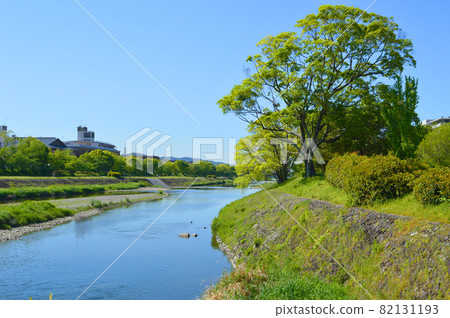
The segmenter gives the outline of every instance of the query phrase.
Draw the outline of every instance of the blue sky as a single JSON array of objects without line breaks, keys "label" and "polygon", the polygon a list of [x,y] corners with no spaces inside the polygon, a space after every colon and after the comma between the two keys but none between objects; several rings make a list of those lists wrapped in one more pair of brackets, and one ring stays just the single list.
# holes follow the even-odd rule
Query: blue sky
[{"label": "blue sky", "polygon": [[[16,0],[3,3],[0,13],[0,124],[5,124],[19,136],[54,136],[66,140],[76,139],[76,127],[81,123],[95,131],[98,139],[115,143],[121,151],[128,137],[146,126],[173,136],[171,142],[174,156],[191,156],[191,137],[241,137],[246,134],[245,125],[232,115],[223,115],[216,105],[217,100],[228,93],[231,88],[245,77],[244,70],[246,57],[257,52],[256,43],[265,36],[295,29],[296,21],[317,10],[321,4],[338,4],[353,5],[365,9],[374,0],[364,1],[149,1],[78,0],[199,122],[197,125],[73,0],[30,1]],[[419,78],[420,101],[418,112],[421,119],[450,116],[448,78],[450,73],[449,52],[449,22],[450,4],[446,1],[377,0],[368,11],[393,17],[414,44],[417,69],[407,69],[406,74]]]}]

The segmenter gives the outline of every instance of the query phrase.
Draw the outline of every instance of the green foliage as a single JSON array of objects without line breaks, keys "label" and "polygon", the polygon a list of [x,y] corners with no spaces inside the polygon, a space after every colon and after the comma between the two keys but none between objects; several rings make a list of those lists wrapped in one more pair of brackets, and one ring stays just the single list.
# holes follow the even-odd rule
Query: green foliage
[{"label": "green foliage", "polygon": [[424,160],[425,162],[434,167],[450,167],[450,124],[445,124],[432,130],[423,140],[419,145],[417,151],[418,156]]},{"label": "green foliage", "polygon": [[298,197],[302,197],[316,199],[331,202],[337,204],[344,205],[348,204],[349,199],[345,192],[338,188],[332,185],[328,182],[321,176],[314,177],[305,179],[300,177],[291,179],[284,184],[276,188],[277,190],[285,192],[294,195]]},{"label": "green foliage", "polygon": [[216,167],[216,174],[217,176],[226,177],[232,177],[236,176],[236,170],[234,166],[231,166],[227,164],[218,164]]},{"label": "green foliage", "polygon": [[219,284],[209,289],[203,297],[205,299],[223,299],[258,300],[295,300],[328,299],[351,299],[346,289],[340,285],[335,283],[327,283],[317,277],[301,275],[290,269],[282,268],[274,268],[267,272],[260,269],[250,269],[238,268],[232,272],[223,276]]},{"label": "green foliage", "polygon": [[50,171],[48,164],[49,158],[49,150],[47,146],[37,139],[30,137],[24,138],[22,139],[10,137],[5,134],[1,134],[5,141],[6,146],[0,148],[0,174],[7,175],[26,175],[30,176],[49,175]]},{"label": "green foliage", "polygon": [[345,288],[340,284],[326,282],[317,277],[302,275],[292,270],[280,268],[277,270],[273,269],[270,276],[271,280],[270,283],[263,284],[257,299],[266,300],[278,299],[291,300],[324,300],[328,299],[337,300],[350,299],[352,298],[346,288]]},{"label": "green foliage", "polygon": [[120,179],[121,177],[122,179],[122,176],[120,172],[113,171],[109,171],[111,172],[108,172],[108,177],[112,177]]},{"label": "green foliage", "polygon": [[[229,94],[218,101],[219,107],[226,113],[232,112],[245,122],[266,131],[287,133],[289,138],[298,138],[301,145],[308,138],[313,138],[318,147],[325,143],[337,142],[350,129],[352,120],[347,120],[347,116],[354,114],[353,110],[363,107],[372,107],[374,93],[381,80],[394,79],[403,69],[404,65],[415,65],[415,61],[411,54],[413,49],[411,40],[402,37],[399,26],[390,18],[366,12],[358,8],[341,5],[325,5],[320,7],[318,13],[308,15],[296,23],[299,32],[283,32],[275,36],[267,36],[257,44],[260,49],[258,54],[248,57],[247,61],[253,64],[254,72],[239,84],[234,86]],[[313,162],[308,158],[305,162],[305,176],[309,177],[315,174]],[[375,129],[368,132],[375,137],[380,133]],[[371,140],[369,135],[365,140]]]},{"label": "green foliage", "polygon": [[330,160],[326,166],[325,175],[327,181],[338,188],[344,190],[350,187],[350,182],[352,181],[354,168],[361,162],[368,157],[358,155],[354,153],[350,153],[342,156],[337,156]]},{"label": "green foliage", "polygon": [[[421,221],[415,218],[399,219],[391,223],[392,217],[362,209],[355,211],[318,202],[307,201],[285,194],[287,187],[292,190],[314,186],[321,182],[325,184],[323,194],[330,186],[318,177],[300,180],[295,184],[290,181],[269,191],[271,196],[261,191],[229,204],[220,211],[219,215],[213,222],[213,233],[238,257],[237,264],[242,266],[222,277],[220,281],[207,292],[204,298],[211,299],[315,299],[366,299],[370,298],[361,285],[377,299],[447,299],[449,295],[449,274],[444,255],[448,255],[448,246],[444,243],[449,231],[447,225],[432,224],[428,221],[436,221],[435,214],[438,206],[427,207],[428,215],[421,215],[427,220]],[[411,207],[416,208],[419,203],[409,196],[390,200],[382,203],[402,202],[390,213],[409,214]],[[255,243],[263,232],[264,248],[256,248]],[[330,257],[329,253],[346,268],[340,268]],[[301,223],[305,230],[298,226],[295,220]],[[279,202],[289,213],[278,206]],[[355,277],[357,284],[347,273]],[[377,209],[383,207],[377,202]]]},{"label": "green foliage", "polygon": [[114,177],[125,176],[149,176],[148,168],[151,163],[155,169],[154,174],[162,176],[171,176],[184,175],[205,177],[209,175],[228,177],[236,176],[235,168],[225,164],[221,164],[216,168],[212,163],[203,161],[198,164],[192,164],[179,160],[172,162],[168,162],[158,168],[160,160],[150,158],[146,159],[130,156],[124,158],[108,151],[96,150],[86,153],[77,158],[70,150],[57,150],[53,153],[40,141],[31,137],[22,139],[14,138],[2,132],[1,136],[6,146],[0,148],[0,175],[27,176],[75,176],[79,177],[94,176],[111,176],[110,171]]},{"label": "green foliage", "polygon": [[286,139],[289,135],[285,133],[280,133],[276,134],[270,131],[264,130],[258,127],[250,129],[250,135],[239,140],[236,147],[236,170],[238,177],[234,183],[240,187],[246,187],[251,182],[255,180],[259,181],[266,180],[273,177],[278,183],[282,183],[286,181],[293,168],[295,162],[298,156],[300,145],[289,144]]},{"label": "green foliage", "polygon": [[72,170],[74,163],[77,159],[77,157],[73,154],[71,150],[67,149],[63,150],[57,150],[54,152],[49,154],[49,164],[52,170],[57,171],[67,171],[76,172]]},{"label": "green foliage", "polygon": [[89,171],[98,173],[101,175],[106,176],[108,172],[114,168],[115,161],[114,154],[110,152],[101,150],[95,150],[90,152],[89,152],[80,156],[78,161],[80,166],[82,167],[81,171]]},{"label": "green foliage", "polygon": [[176,171],[180,173],[182,175],[188,175],[189,173],[189,163],[186,162],[181,160],[177,160],[174,162],[175,168],[176,166]]},{"label": "green foliage", "polygon": [[328,181],[346,192],[353,204],[360,205],[364,205],[371,204],[375,202],[400,197],[412,191],[411,183],[413,176],[407,162],[396,157],[390,156],[359,157],[355,155],[347,155],[331,160],[326,170],[326,177]]},{"label": "green foliage", "polygon": [[403,88],[402,76],[398,76],[396,81],[392,87],[381,86],[380,90],[383,101],[381,109],[381,113],[386,123],[387,127],[386,137],[390,144],[390,148],[396,156],[402,159],[414,157],[416,149],[426,133],[426,129],[421,125],[416,110],[418,103],[418,81],[411,77],[405,76],[405,87]]},{"label": "green foliage", "polygon": [[[413,192],[400,198],[391,199],[381,202],[376,202],[370,205],[370,209],[380,212],[408,216],[429,221],[445,223],[450,223],[450,202],[445,202],[438,205],[424,205],[414,197]],[[350,200],[347,194],[342,190],[332,185],[319,175],[315,177],[306,179],[300,178],[293,178],[281,186],[276,187],[276,191],[281,191],[295,196],[327,201],[332,203],[346,206],[350,204]]]},{"label": "green foliage", "polygon": [[109,190],[124,190],[135,189],[146,185],[149,183],[142,183],[133,182],[129,183],[122,183],[106,185],[57,185],[45,187],[29,187],[7,188],[0,188],[0,200],[4,200],[10,198],[18,199],[42,197],[73,195],[80,195],[106,191]]},{"label": "green foliage", "polygon": [[72,215],[74,212],[70,210],[58,208],[52,204],[47,202],[23,202],[25,203],[14,205],[4,205],[0,206],[0,228],[8,228],[35,223],[40,223],[57,218]]},{"label": "green foliage", "polygon": [[414,186],[413,193],[416,199],[421,202],[425,205],[430,204],[439,204],[445,202],[450,202],[450,168],[436,168],[434,169],[430,169],[426,171],[418,178],[414,182]]}]

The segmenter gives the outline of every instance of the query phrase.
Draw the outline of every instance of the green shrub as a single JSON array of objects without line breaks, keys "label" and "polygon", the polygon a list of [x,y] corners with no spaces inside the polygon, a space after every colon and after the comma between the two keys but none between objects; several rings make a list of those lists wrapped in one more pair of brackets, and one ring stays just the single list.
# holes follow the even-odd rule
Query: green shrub
[{"label": "green shrub", "polygon": [[215,175],[207,175],[208,180],[209,179],[214,179],[218,177]]},{"label": "green shrub", "polygon": [[413,193],[416,199],[425,205],[428,204],[438,204],[444,202],[448,202],[450,199],[450,168],[436,168],[434,169],[430,169],[425,172],[419,177],[414,181]]},{"label": "green shrub", "polygon": [[326,177],[329,182],[339,188],[345,191],[350,198],[351,203],[359,205],[370,204],[377,201],[381,201],[392,198],[400,197],[412,191],[411,183],[414,178],[410,167],[406,161],[393,156],[377,156],[371,157],[359,156],[355,154],[350,154],[334,158],[328,163],[326,170]]},{"label": "green shrub", "polygon": [[118,179],[122,178],[122,177],[121,173],[113,171],[109,171],[107,176],[110,177],[118,178]]},{"label": "green shrub", "polygon": [[326,166],[325,175],[327,181],[333,185],[343,190],[349,186],[348,184],[352,178],[352,174],[355,166],[356,166],[368,157],[358,155],[354,153],[350,153],[342,156],[337,156],[330,160]]},{"label": "green shrub", "polygon": [[393,156],[375,156],[364,160],[354,167],[353,174],[354,179],[350,181],[347,191],[355,204],[370,204],[379,201],[383,201],[387,199],[400,197],[412,191],[411,183],[414,177],[410,170],[406,161]]}]

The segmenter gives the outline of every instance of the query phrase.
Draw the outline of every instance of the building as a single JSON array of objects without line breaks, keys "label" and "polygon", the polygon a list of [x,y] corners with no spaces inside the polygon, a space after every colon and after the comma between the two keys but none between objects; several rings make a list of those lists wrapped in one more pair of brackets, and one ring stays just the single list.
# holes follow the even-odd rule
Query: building
[{"label": "building", "polygon": [[438,119],[428,120],[423,120],[421,123],[426,126],[431,126],[433,129],[438,127],[444,124],[449,123],[450,123],[450,117],[442,117]]},{"label": "building", "polygon": [[49,148],[51,152],[55,152],[57,150],[63,150],[68,149],[67,145],[58,138],[52,137],[35,137],[35,138],[43,143]]},{"label": "building", "polygon": [[76,156],[80,156],[86,153],[96,150],[102,150],[111,152],[115,154],[120,155],[120,151],[117,150],[115,145],[106,142],[96,141],[95,138],[95,131],[88,131],[88,127],[78,126],[77,131],[78,135],[78,139],[75,141],[68,141],[64,142],[68,149],[72,150]]},{"label": "building", "polygon": [[1,125],[0,128],[0,147],[1,149],[4,145],[4,142],[3,133],[4,135],[7,131],[7,126],[3,125]]},{"label": "building", "polygon": [[[76,156],[80,156],[91,151],[98,150],[98,149],[111,152],[120,156],[120,152],[117,150],[115,145],[106,142],[96,141],[95,138],[95,133],[92,131],[88,131],[87,127],[78,126],[77,130],[78,134],[78,139],[75,141],[62,141],[58,138],[54,137],[34,137],[43,143],[49,148],[51,152],[55,152],[57,150],[63,150],[68,149],[72,151]],[[2,134],[7,132],[7,126],[0,126],[0,148],[5,146],[5,142],[2,136]]]}]

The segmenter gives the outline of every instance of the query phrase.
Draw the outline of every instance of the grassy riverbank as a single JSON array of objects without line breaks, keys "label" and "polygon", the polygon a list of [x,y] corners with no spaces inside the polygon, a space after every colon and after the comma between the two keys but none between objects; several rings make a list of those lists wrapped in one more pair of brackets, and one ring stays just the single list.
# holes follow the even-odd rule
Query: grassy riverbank
[{"label": "grassy riverbank", "polygon": [[58,218],[72,215],[76,213],[75,211],[67,209],[59,208],[52,204],[47,202],[26,202],[18,205],[4,205],[0,207],[0,229],[7,229],[34,223],[40,223]]},{"label": "grassy riverbank", "polygon": [[80,212],[92,209],[101,209],[131,204],[146,201],[150,201],[160,199],[168,195],[163,193],[143,193],[139,194],[130,194],[108,195],[84,198],[61,199],[57,200],[41,201],[29,201],[18,204],[4,205],[0,205],[0,229],[8,229],[33,224],[41,223],[56,219],[74,215]]},{"label": "grassy riverbank", "polygon": [[0,188],[0,200],[13,199],[35,198],[56,196],[75,195],[82,195],[117,190],[127,190],[136,189],[143,187],[150,186],[149,182],[139,181],[141,182],[118,183],[102,185],[55,185],[44,187],[32,187],[30,186],[6,188]]},{"label": "grassy riverbank", "polygon": [[[438,205],[424,205],[415,199],[412,193],[401,198],[397,198],[362,207],[380,212],[408,216],[423,220],[446,223],[450,223],[450,202],[442,203]],[[271,188],[300,197],[322,200],[341,205],[350,206],[350,201],[346,194],[341,190],[331,185],[321,176],[307,179],[297,178],[292,179],[282,185],[270,184]]]},{"label": "grassy riverbank", "polygon": [[170,176],[172,177],[168,177],[148,178],[149,179],[158,179],[166,184],[167,186],[175,188],[185,188],[191,186],[233,186],[233,179],[229,178],[219,177],[213,178],[199,177]]},{"label": "grassy riverbank", "polygon": [[[205,299],[366,299],[450,299],[450,280],[448,266],[450,251],[448,215],[448,206],[419,207],[413,199],[407,197],[375,205],[378,211],[387,211],[394,214],[378,213],[360,208],[348,208],[345,195],[337,189],[329,186],[321,177],[309,180],[294,179],[281,186],[272,186],[268,193],[262,191],[232,203],[222,209],[212,225],[213,231],[220,241],[220,247],[226,252],[238,269],[225,276],[204,295]],[[339,204],[334,204],[313,199],[332,201]]]}]

